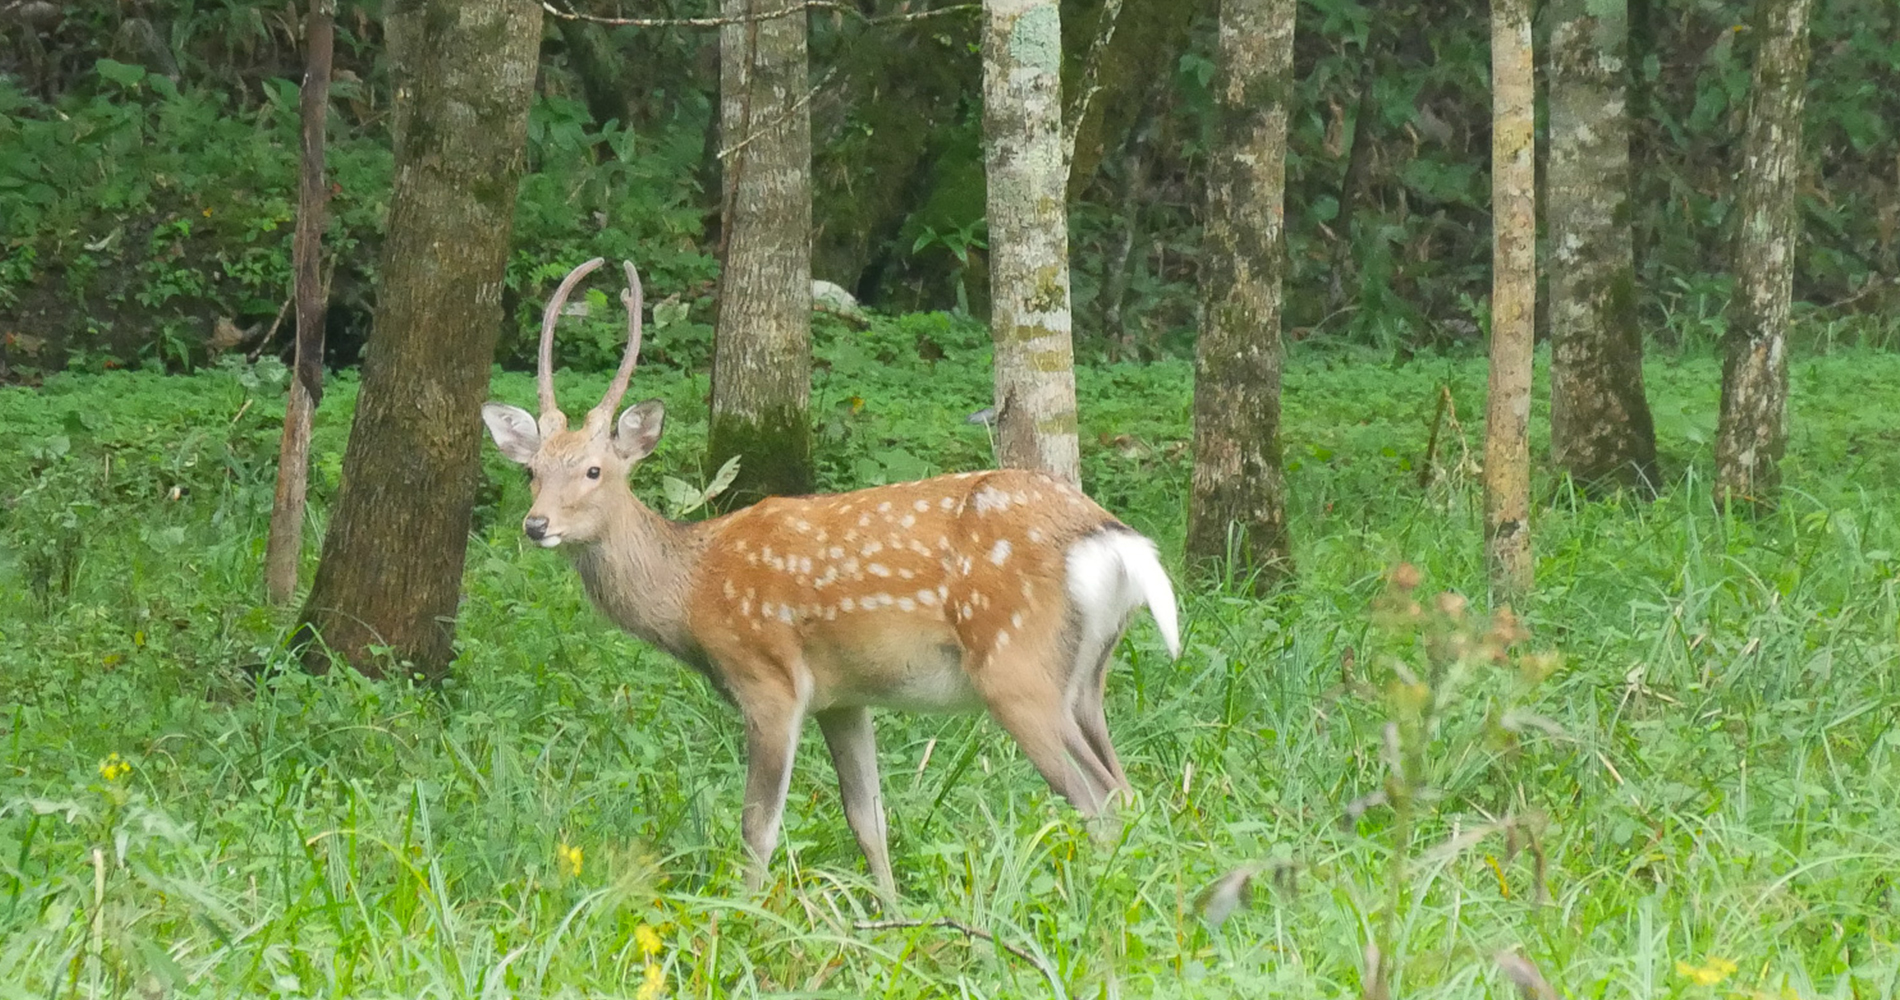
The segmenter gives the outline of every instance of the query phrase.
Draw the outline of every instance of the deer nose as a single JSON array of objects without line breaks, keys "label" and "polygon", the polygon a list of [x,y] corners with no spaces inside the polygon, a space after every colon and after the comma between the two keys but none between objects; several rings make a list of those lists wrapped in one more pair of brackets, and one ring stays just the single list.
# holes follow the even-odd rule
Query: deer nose
[{"label": "deer nose", "polygon": [[527,517],[523,524],[524,531],[530,539],[539,541],[547,534],[548,521],[546,517],[538,516]]}]

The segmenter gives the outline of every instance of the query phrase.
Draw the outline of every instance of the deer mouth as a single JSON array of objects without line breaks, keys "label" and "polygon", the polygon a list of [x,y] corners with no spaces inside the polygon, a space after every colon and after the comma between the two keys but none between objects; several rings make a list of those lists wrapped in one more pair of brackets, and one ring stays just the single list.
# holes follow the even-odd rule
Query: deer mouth
[{"label": "deer mouth", "polygon": [[534,540],[538,546],[547,549],[554,548],[560,545],[563,540],[561,534],[552,533],[545,534],[539,538]]}]

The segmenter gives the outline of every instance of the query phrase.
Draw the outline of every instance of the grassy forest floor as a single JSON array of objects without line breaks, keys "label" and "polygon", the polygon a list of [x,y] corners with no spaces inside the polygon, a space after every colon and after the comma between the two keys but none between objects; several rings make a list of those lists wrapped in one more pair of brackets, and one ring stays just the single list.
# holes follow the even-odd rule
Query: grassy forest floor
[{"label": "grassy forest floor", "polygon": [[[285,615],[259,605],[282,382],[282,368],[229,366],[186,377],[70,374],[0,396],[0,996],[1261,996],[1358,996],[1371,942],[1394,997],[1511,996],[1495,954],[1519,951],[1570,997],[1886,997],[1900,992],[1900,591],[1900,355],[1854,351],[1796,359],[1788,503],[1759,522],[1717,516],[1707,491],[1720,365],[1707,355],[1656,359],[1647,372],[1670,483],[1655,503],[1588,503],[1544,477],[1535,523],[1539,592],[1520,610],[1535,657],[1447,659],[1484,643],[1478,612],[1411,614],[1385,577],[1402,560],[1419,568],[1424,606],[1441,589],[1484,600],[1477,485],[1484,362],[1301,349],[1289,363],[1284,407],[1299,585],[1268,603],[1211,582],[1183,589],[1188,651],[1170,664],[1145,617],[1130,631],[1110,686],[1110,719],[1139,797],[1122,822],[1093,833],[1053,797],[997,726],[979,717],[880,716],[880,739],[903,918],[948,918],[993,934],[997,945],[944,926],[859,928],[877,917],[817,733],[806,735],[769,891],[749,898],[740,889],[741,736],[735,715],[695,676],[616,632],[589,608],[566,561],[523,544],[524,481],[484,443],[487,482],[469,555],[457,677],[440,688],[288,673],[254,689],[244,667],[281,662]],[[964,422],[990,392],[981,330],[920,315],[881,322],[868,334],[823,331],[816,394],[826,486],[839,488],[986,465],[984,428]],[[1188,472],[1190,367],[1173,361],[1082,370],[1086,486],[1178,560]],[[634,487],[657,499],[665,474],[698,483],[706,378],[649,366],[633,389],[671,403],[668,438]],[[356,387],[338,378],[319,416],[313,555]],[[1252,906],[1211,928],[1196,899],[1222,873],[1257,864]],[[1441,383],[1458,407],[1425,485],[1417,472]],[[597,394],[605,375],[562,378],[569,403]],[[532,400],[529,377],[502,374],[495,397]],[[1388,783],[1387,721],[1407,779]]]}]

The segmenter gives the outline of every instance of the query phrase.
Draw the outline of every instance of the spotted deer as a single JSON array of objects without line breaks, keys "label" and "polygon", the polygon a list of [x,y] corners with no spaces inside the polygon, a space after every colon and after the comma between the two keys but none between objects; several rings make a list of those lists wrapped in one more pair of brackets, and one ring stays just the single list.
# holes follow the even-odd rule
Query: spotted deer
[{"label": "spotted deer", "polygon": [[1066,483],[1020,469],[963,473],[833,495],[775,498],[697,524],[669,521],[643,504],[629,489],[629,470],[653,451],[662,433],[663,405],[650,399],[615,415],[642,347],[642,290],[634,266],[626,264],[629,339],[622,361],[603,399],[574,430],[556,403],[551,374],[552,339],[564,300],[600,259],[579,266],[564,279],[543,313],[538,365],[539,417],[501,402],[485,404],[482,416],[501,453],[530,470],[532,502],[522,527],[533,542],[567,551],[595,605],[621,628],[702,672],[743,713],[748,765],[741,830],[753,857],[747,884],[756,889],[776,847],[794,752],[805,718],[816,717],[836,768],[846,819],[882,891],[894,894],[870,708],[961,712],[984,707],[1013,736],[1050,786],[1085,814],[1097,815],[1128,782],[1110,739],[1103,706],[1108,659],[1135,607],[1147,605],[1172,656],[1180,652],[1174,592],[1152,544]]}]

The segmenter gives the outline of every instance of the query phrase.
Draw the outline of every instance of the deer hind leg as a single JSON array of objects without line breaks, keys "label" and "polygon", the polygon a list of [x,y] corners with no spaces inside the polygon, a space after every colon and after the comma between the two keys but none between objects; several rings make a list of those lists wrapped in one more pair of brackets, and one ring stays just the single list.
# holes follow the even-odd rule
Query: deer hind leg
[{"label": "deer hind leg", "polygon": [[879,771],[876,757],[874,732],[869,708],[849,707],[816,712],[815,717],[826,740],[837,774],[845,816],[870,869],[886,899],[895,900],[896,890],[889,858],[885,815],[881,798]]},{"label": "deer hind leg", "polygon": [[1076,661],[1077,672],[1071,681],[1071,709],[1077,725],[1088,746],[1106,772],[1112,777],[1112,789],[1127,792],[1130,786],[1111,739],[1105,713],[1106,680],[1115,641],[1111,640],[1096,650],[1080,649]]},{"label": "deer hind leg", "polygon": [[1047,667],[1053,660],[1054,649],[1040,655],[1025,645],[989,652],[984,669],[975,672],[971,679],[993,716],[1013,736],[1050,786],[1086,815],[1100,815],[1111,790],[1116,787],[1114,777],[1092,749],[1071,711],[1069,696],[1060,679]]}]

